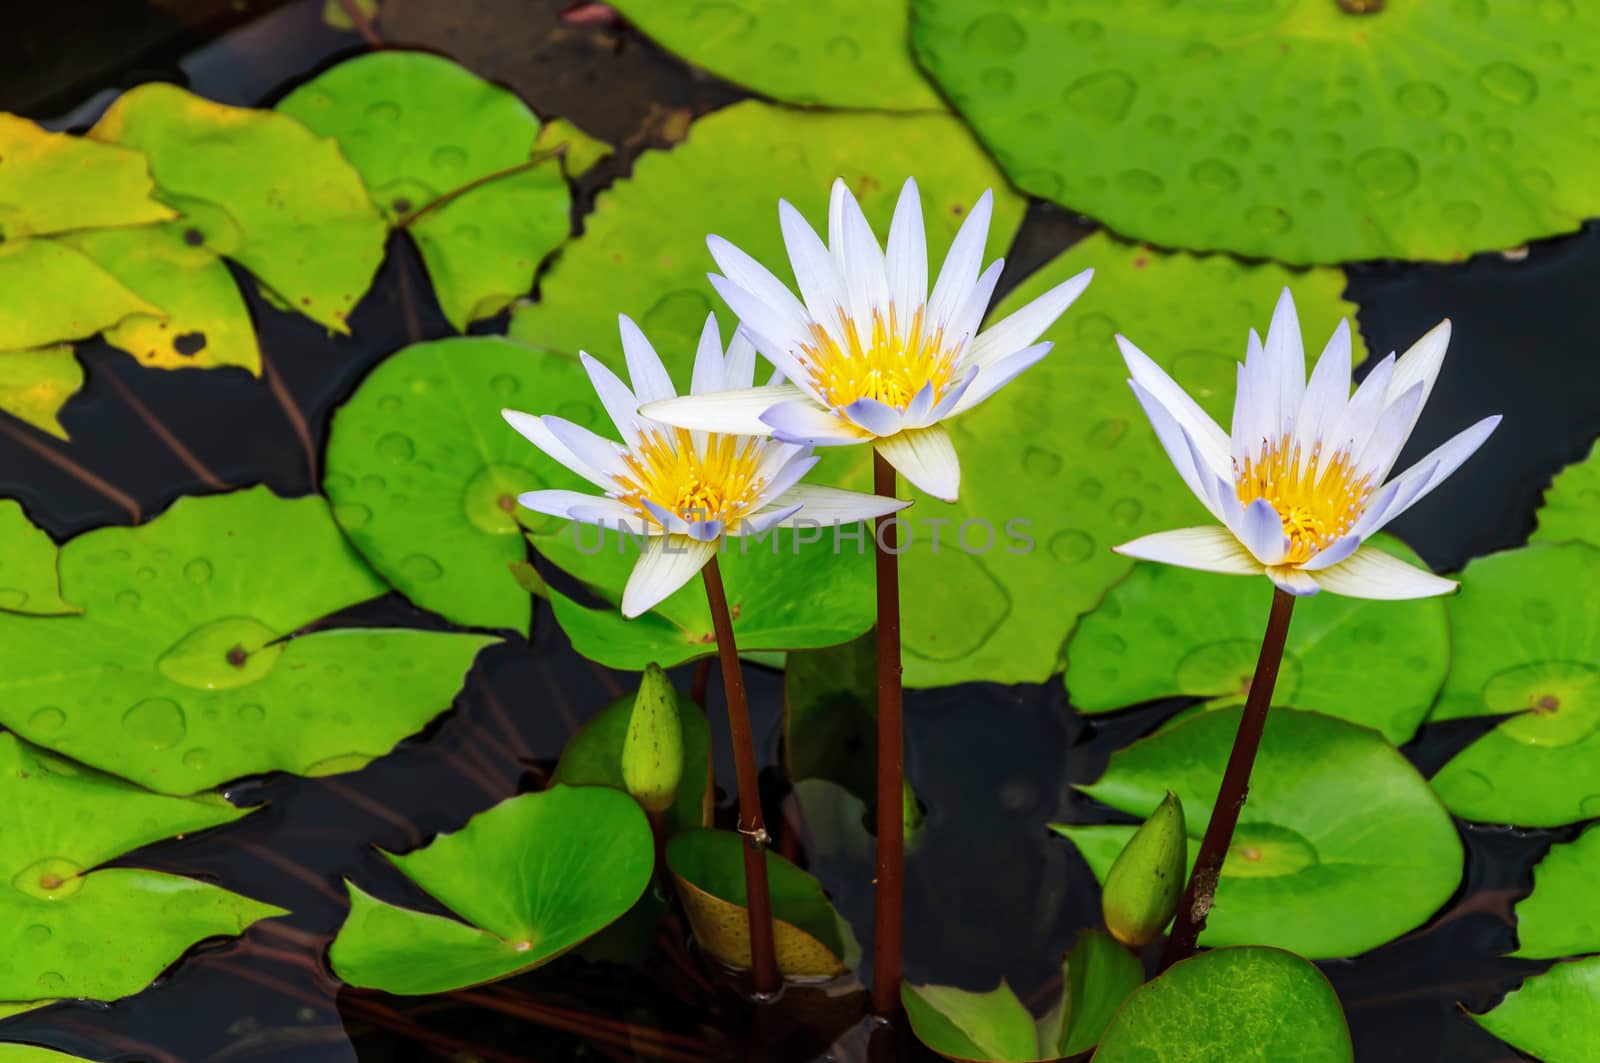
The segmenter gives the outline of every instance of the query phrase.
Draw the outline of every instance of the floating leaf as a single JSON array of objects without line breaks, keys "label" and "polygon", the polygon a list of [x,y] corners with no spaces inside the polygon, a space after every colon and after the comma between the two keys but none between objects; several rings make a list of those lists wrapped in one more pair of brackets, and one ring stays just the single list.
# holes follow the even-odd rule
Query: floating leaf
[{"label": "floating leaf", "polygon": [[1514,714],[1446,763],[1431,782],[1452,812],[1469,819],[1532,826],[1554,826],[1600,815],[1600,599],[1588,591],[1600,575],[1600,548],[1581,542],[1529,546],[1476,559],[1461,574],[1462,591],[1449,601],[1453,646],[1451,669],[1432,715],[1434,720],[1486,715]]},{"label": "floating leaf", "polygon": [[1214,950],[1180,962],[1130,996],[1109,1025],[1094,1057],[1096,1063],[1232,1063],[1239,1060],[1293,1060],[1297,1063],[1347,1063],[1354,1058],[1350,1035],[1335,992],[1319,969],[1296,955],[1276,948],[1241,947]]},{"label": "floating leaf", "polygon": [[461,332],[473,321],[494,315],[531,289],[536,266],[569,234],[570,197],[558,163],[531,164],[541,122],[519,98],[452,62],[428,53],[384,49],[339,64],[289,94],[276,108],[318,133],[335,138],[390,222],[407,226],[418,243],[445,316]]},{"label": "floating leaf", "polygon": [[352,910],[329,950],[335,973],[349,985],[407,995],[442,993],[503,978],[547,963],[616,920],[638,900],[653,875],[654,843],[645,814],[628,795],[605,787],[554,786],[550,790],[516,796],[472,818],[465,827],[407,855],[384,854],[409,878],[459,918],[436,915],[387,904],[348,882]]},{"label": "floating leaf", "polygon": [[415,603],[463,626],[529,630],[531,601],[506,569],[527,555],[515,499],[522,492],[542,487],[577,487],[581,482],[538,452],[504,422],[499,410],[507,405],[553,412],[592,426],[600,416],[594,393],[576,361],[494,337],[448,339],[410,346],[383,361],[332,419],[324,486],[341,527],[374,568]]},{"label": "floating leaf", "polygon": [[1600,1054],[1600,956],[1555,965],[1545,972],[1529,978],[1490,1012],[1470,1016],[1494,1035],[1544,1063],[1588,1063]]},{"label": "floating leaf", "polygon": [[588,134],[567,119],[556,118],[545,122],[540,130],[534,146],[536,151],[551,151],[560,145],[564,150],[559,163],[563,172],[571,181],[579,178],[604,159],[614,154],[615,150],[613,146]]},{"label": "floating leaf", "polygon": [[259,376],[261,356],[248,309],[229,271],[218,255],[187,234],[197,231],[183,221],[134,229],[105,229],[72,237],[71,244],[160,312],[132,314],[105,331],[105,340],[155,368],[209,368],[225,365],[240,366]]},{"label": "floating leaf", "polygon": [[[573,735],[565,747],[552,777],[554,782],[572,785],[599,785],[625,791],[620,760],[636,697],[630,694],[615,700]],[[682,781],[673,804],[663,819],[667,834],[698,827],[708,822],[711,803],[710,735],[704,712],[680,692],[674,692],[684,758]]]},{"label": "floating leaf", "polygon": [[[1067,646],[1067,685],[1074,706],[1083,713],[1100,713],[1161,697],[1182,695],[1210,697],[1212,707],[1242,703],[1253,675],[1271,597],[1270,586],[1261,581],[1154,564],[1138,564],[1078,626]],[[1396,745],[1411,739],[1444,681],[1450,654],[1449,629],[1443,599],[1383,602],[1321,594],[1300,601],[1293,617],[1273,702],[1342,718],[1377,729]],[[1380,536],[1373,544],[1414,564],[1423,564],[1414,552],[1389,536]]]},{"label": "floating leaf", "polygon": [[[694,933],[701,946],[724,963],[737,968],[749,969],[751,957],[742,852],[747,841],[736,832],[700,829],[679,833],[668,843],[665,854]],[[854,961],[859,949],[847,923],[836,914],[816,879],[768,849],[766,855],[777,964],[785,976],[826,978],[842,974]]]},{"label": "floating leaf", "polygon": [[[1372,730],[1318,714],[1276,708],[1270,713],[1247,800],[1227,858],[1201,944],[1266,943],[1318,958],[1352,956],[1381,944],[1425,921],[1449,898],[1462,876],[1462,846],[1449,817],[1412,765]],[[1081,789],[1110,806],[1138,816],[1148,815],[1170,787],[1181,798],[1194,853],[1203,835],[1242,711],[1236,708],[1203,713],[1114,753],[1102,779]],[[1135,827],[1057,825],[1053,829],[1074,841],[1101,882]]]},{"label": "floating leaf", "polygon": [[1538,527],[1529,539],[1534,542],[1559,542],[1576,538],[1600,546],[1600,443],[1596,443],[1586,458],[1567,467],[1558,474],[1544,496],[1543,503],[1536,516]]},{"label": "floating leaf", "polygon": [[876,800],[877,679],[876,640],[869,634],[842,645],[789,654],[784,671],[784,758],[790,779],[795,783],[808,779],[826,779],[837,783],[864,800]]},{"label": "floating leaf", "polygon": [[286,115],[216,104],[170,84],[148,83],[127,91],[114,102],[89,133],[92,138],[136,148],[146,154],[162,200],[184,213],[185,228],[200,232],[203,247],[237,261],[297,311],[337,332],[348,332],[347,317],[370,284],[384,253],[385,226],[355,172],[332,139],[317,136]]},{"label": "floating leaf", "polygon": [[1571,843],[1556,843],[1534,869],[1534,887],[1529,895],[1517,903],[1515,910],[1519,946],[1514,955],[1531,958],[1558,958],[1600,951],[1600,925],[1591,917],[1594,883],[1600,876],[1600,828],[1590,827]]},{"label": "floating leaf", "polygon": [[82,612],[61,598],[57,570],[57,547],[47,534],[30,521],[20,503],[12,499],[0,499],[0,611],[34,615],[61,615]]},{"label": "floating leaf", "polygon": [[[160,314],[85,255],[55,240],[0,241],[0,290],[11,297],[0,301],[0,351],[18,351],[88,337],[134,314]],[[25,291],[27,299],[15,297]]]},{"label": "floating leaf", "polygon": [[173,218],[175,212],[152,197],[153,185],[146,161],[142,153],[63,133],[49,132],[31,121],[12,114],[0,113],[0,239],[10,244],[32,236],[94,228],[137,225]]},{"label": "floating leaf", "polygon": [[800,105],[895,110],[943,110],[946,105],[913,62],[908,46],[909,0],[877,0],[865,4],[848,0],[781,0],[754,5],[696,0],[617,0],[612,4],[642,32],[693,64],[772,99]]},{"label": "floating leaf", "polygon": [[75,1056],[41,1047],[21,1044],[3,1043],[0,1047],[0,1063],[72,1063],[76,1061],[87,1063],[84,1057]]},{"label": "floating leaf", "polygon": [[208,937],[237,935],[258,919],[284,914],[281,910],[188,878],[128,867],[94,869],[151,842],[233,821],[246,813],[215,797],[179,798],[161,796],[27,747],[12,734],[0,734],[0,798],[8,809],[27,811],[0,820],[0,877],[12,887],[0,892],[0,942],[9,961],[0,972],[0,1000],[18,1002],[73,997],[112,1001],[142,989],[193,944]]},{"label": "floating leaf", "polygon": [[1135,955],[1107,935],[1096,931],[1084,931],[1063,963],[1063,997],[1040,1024],[1040,1045],[1043,1052],[1066,1056],[1087,1050],[1098,1042],[1121,1003],[1144,982],[1143,966]]},{"label": "floating leaf", "polygon": [[1582,60],[1600,48],[1600,11],[1568,2],[1392,4],[1358,17],[1330,0],[1174,7],[1161,0],[997,7],[988,0],[915,0],[912,38],[922,62],[1022,190],[1087,213],[1123,234],[1167,246],[1220,250],[1296,263],[1382,258],[1453,259],[1573,230],[1600,210],[1600,191],[1591,179],[1600,157],[1590,103],[1600,90],[1594,66]]},{"label": "floating leaf", "polygon": [[0,722],[31,740],[164,793],[192,793],[241,776],[278,769],[316,775],[351,770],[380,755],[448,707],[477,651],[491,640],[476,636],[393,629],[340,629],[295,636],[294,632],[326,615],[382,593],[383,588],[344,542],[320,498],[282,500],[263,487],[222,495],[181,499],[162,515],[140,527],[106,527],[80,535],[62,546],[59,562],[62,595],[85,609],[82,616],[39,618],[0,614]]},{"label": "floating leaf", "polygon": [[57,346],[37,350],[0,352],[0,409],[31,425],[62,439],[68,436],[58,419],[61,408],[83,386],[83,371],[69,346]]}]

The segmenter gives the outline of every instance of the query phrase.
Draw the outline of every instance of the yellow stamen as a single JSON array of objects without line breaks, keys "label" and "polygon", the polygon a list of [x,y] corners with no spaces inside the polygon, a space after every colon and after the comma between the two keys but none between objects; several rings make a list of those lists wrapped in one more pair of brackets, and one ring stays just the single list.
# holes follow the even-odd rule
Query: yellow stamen
[{"label": "yellow stamen", "polygon": [[650,521],[655,519],[643,505],[644,499],[691,522],[719,520],[731,526],[754,510],[766,481],[755,474],[764,448],[758,439],[710,432],[702,449],[697,449],[690,431],[676,428],[650,432],[621,459],[627,471],[619,479],[622,490],[619,499]]},{"label": "yellow stamen", "polygon": [[1315,444],[1302,470],[1300,446],[1286,433],[1276,440],[1263,440],[1258,453],[1235,463],[1235,492],[1242,506],[1247,506],[1257,499],[1266,499],[1279,515],[1290,542],[1286,564],[1301,564],[1346,534],[1360,517],[1371,494],[1370,475],[1358,476],[1347,451],[1341,448],[1324,461],[1321,443]]},{"label": "yellow stamen", "polygon": [[847,339],[844,346],[818,322],[809,325],[813,343],[802,344],[803,361],[813,384],[830,406],[838,408],[862,398],[872,398],[902,411],[925,385],[933,383],[935,402],[945,395],[954,381],[959,348],[945,345],[942,328],[927,329],[920,306],[907,324],[898,321],[891,306],[887,322],[879,311],[874,310],[869,341],[864,347],[854,323],[843,309],[838,310],[838,333]]}]

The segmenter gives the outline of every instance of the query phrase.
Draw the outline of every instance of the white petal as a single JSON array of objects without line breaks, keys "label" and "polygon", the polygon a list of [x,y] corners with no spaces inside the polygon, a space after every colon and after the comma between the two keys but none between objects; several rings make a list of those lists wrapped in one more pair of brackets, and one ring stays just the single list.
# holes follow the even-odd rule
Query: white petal
[{"label": "white petal", "polygon": [[535,512],[572,519],[571,512],[575,506],[599,509],[614,509],[616,516],[624,517],[637,516],[631,508],[616,500],[569,490],[547,489],[527,492],[517,496],[517,504]]},{"label": "white petal", "polygon": [[981,333],[966,353],[966,358],[971,362],[986,366],[1029,346],[1054,323],[1087,287],[1093,276],[1093,269],[1087,269],[1039,296]]},{"label": "white petal", "polygon": [[666,369],[651,344],[636,324],[628,316],[619,314],[619,325],[626,362],[633,390],[641,403],[655,401],[674,397],[676,393]]},{"label": "white petal", "polygon": [[1361,544],[1363,537],[1359,534],[1352,533],[1341,537],[1300,565],[1300,569],[1313,572],[1322,570],[1343,561],[1356,551]]},{"label": "white petal", "polygon": [[1117,335],[1116,340],[1132,377],[1151,395],[1194,440],[1207,464],[1215,475],[1231,481],[1233,470],[1230,441],[1221,429],[1165,371],[1123,336]]},{"label": "white petal", "polygon": [[854,199],[842,178],[836,177],[830,187],[830,197],[828,213],[828,232],[827,245],[835,260],[842,277],[847,277],[844,254],[844,205],[847,198]]},{"label": "white petal", "polygon": [[886,268],[890,296],[899,322],[909,321],[916,310],[923,306],[927,298],[927,247],[919,193],[914,178],[908,178],[902,188],[891,224],[887,243]]},{"label": "white petal", "polygon": [[771,336],[776,340],[788,340],[790,332],[803,333],[809,315],[803,304],[785,284],[753,258],[723,238],[713,235],[707,238],[708,247],[715,262],[728,281],[749,293],[758,302],[765,305],[771,317],[782,322],[781,334]]},{"label": "white petal", "polygon": [[793,352],[810,339],[805,325],[792,328],[774,315],[768,305],[759,301],[756,296],[719,275],[708,273],[708,280],[740,321],[740,331],[746,333],[763,355],[789,379],[808,389],[810,376]]},{"label": "white petal", "polygon": [[1216,506],[1208,489],[1209,481],[1217,478],[1201,455],[1197,458],[1198,448],[1191,445],[1192,438],[1179,424],[1170,411],[1136,380],[1130,379],[1128,383],[1146,414],[1162,446],[1180,477],[1201,502],[1217,516]]},{"label": "white petal", "polygon": [[959,493],[960,470],[958,458],[947,430],[942,425],[936,424],[923,428],[905,430],[894,436],[877,439],[874,444],[878,452],[915,486],[936,498],[950,502],[956,501]]},{"label": "white petal", "polygon": [[782,496],[792,488],[819,463],[820,458],[803,449],[787,448],[790,453],[798,455],[787,462],[772,475],[761,492],[758,508],[764,508],[780,503]]},{"label": "white petal", "polygon": [[739,435],[766,436],[773,434],[771,427],[761,420],[761,415],[779,404],[797,401],[808,401],[804,392],[790,383],[786,385],[751,387],[738,390],[691,395],[642,405],[639,412],[645,417],[669,426]]},{"label": "white petal", "polygon": [[1263,397],[1274,404],[1276,413],[1273,422],[1275,435],[1280,435],[1290,427],[1291,419],[1298,410],[1306,384],[1305,359],[1300,327],[1291,292],[1285,286],[1276,306],[1263,349],[1265,367],[1268,377],[1276,383],[1275,394],[1271,390]]},{"label": "white petal", "polygon": [[615,499],[600,496],[592,498],[588,504],[574,504],[568,514],[571,520],[600,526],[633,537],[663,534],[663,529],[655,522]]},{"label": "white petal", "polygon": [[933,382],[929,381],[914,395],[904,411],[904,423],[912,427],[921,427],[930,422],[930,414],[934,408],[937,397]]},{"label": "white petal", "polygon": [[795,515],[802,507],[798,504],[780,507],[768,507],[740,520],[727,532],[730,536],[759,535]]},{"label": "white petal", "polygon": [[1154,533],[1112,548],[1116,553],[1135,558],[1225,574],[1260,574],[1263,568],[1227,528],[1209,525]]},{"label": "white petal", "polygon": [[700,336],[693,365],[690,392],[694,394],[705,394],[723,390],[728,386],[724,379],[723,349],[715,313],[709,313]]},{"label": "white petal", "polygon": [[1267,499],[1257,499],[1244,508],[1240,525],[1236,530],[1241,541],[1262,564],[1268,566],[1280,564],[1287,551],[1288,539],[1284,532],[1281,518]]},{"label": "white petal", "polygon": [[[863,344],[870,342],[874,312],[880,313],[887,325],[889,294],[884,254],[854,196],[846,189],[840,202],[843,272],[850,313]],[[843,181],[836,181],[836,186],[843,188]]]},{"label": "white petal", "polygon": [[968,366],[963,376],[954,382],[919,422],[912,421],[908,416],[907,427],[921,427],[937,422],[953,414],[981,371],[978,366]]},{"label": "white petal", "polygon": [[1280,589],[1294,596],[1308,596],[1316,594],[1321,589],[1316,579],[1308,573],[1292,566],[1270,566],[1265,569],[1266,576]]},{"label": "white petal", "polygon": [[981,366],[972,364],[971,371],[977,372],[975,382],[955,404],[951,413],[960,413],[977,406],[1027,369],[1041,361],[1052,350],[1053,344],[1048,341],[1017,350],[1000,359]]},{"label": "white petal", "polygon": [[1352,346],[1348,320],[1341,320],[1318,361],[1294,419],[1294,436],[1300,447],[1299,469],[1303,475],[1309,465],[1314,449],[1320,442],[1325,450],[1338,446],[1325,440],[1324,432],[1336,423],[1350,397]]},{"label": "white petal", "polygon": [[1451,592],[1458,584],[1454,581],[1436,576],[1368,545],[1360,549],[1348,559],[1319,573],[1316,578],[1323,588],[1333,593],[1353,597],[1386,600],[1400,600],[1434,596]]},{"label": "white petal", "polygon": [[833,411],[805,400],[797,400],[773,406],[761,415],[761,419],[768,428],[769,433],[783,442],[805,446],[843,445],[861,442],[872,437]]},{"label": "white petal", "polygon": [[969,342],[977,331],[986,312],[1004,266],[1004,259],[997,259],[986,268],[971,288],[962,304],[950,315],[945,327],[945,339],[949,342]]},{"label": "white petal", "polygon": [[930,329],[943,326],[951,315],[960,308],[979,274],[992,213],[993,192],[986,190],[968,214],[949,249],[928,301],[927,324]]},{"label": "white petal", "polygon": [[[599,475],[600,479],[595,480],[599,485],[608,488],[615,484],[615,477],[624,470],[620,457],[623,451],[619,445],[594,433],[588,429],[553,415],[546,415],[540,419],[553,437],[577,458],[579,462]],[[582,471],[575,466],[573,471]]]},{"label": "white petal", "polygon": [[848,306],[844,285],[834,258],[797,209],[786,201],[780,200],[779,207],[781,229],[796,280],[811,318],[828,325],[834,325],[838,322],[839,312]]},{"label": "white petal", "polygon": [[1363,446],[1375,427],[1386,405],[1385,395],[1394,370],[1394,356],[1391,354],[1373,366],[1356,390],[1332,428],[1324,433],[1325,455],[1329,447],[1357,451]]},{"label": "white petal", "polygon": [[724,365],[723,387],[732,390],[749,388],[753,385],[756,356],[756,347],[747,331],[740,327],[735,333],[727,348]]},{"label": "white petal", "polygon": [[904,419],[900,411],[880,401],[869,398],[861,398],[841,407],[839,411],[853,423],[865,431],[875,436],[890,436],[900,431],[904,423]]},{"label": "white petal", "polygon": [[1241,466],[1247,459],[1259,462],[1268,434],[1269,413],[1264,404],[1256,400],[1256,374],[1246,362],[1236,366],[1236,391],[1231,423],[1230,441],[1230,456],[1235,466]]},{"label": "white petal", "polygon": [[787,506],[799,503],[801,507],[798,513],[781,521],[784,526],[832,526],[852,523],[900,511],[912,504],[910,500],[902,500],[818,485],[798,484],[778,499],[775,506]]},{"label": "white petal", "polygon": [[578,457],[572,450],[553,435],[540,417],[514,410],[502,409],[502,416],[512,427],[548,456],[581,477],[598,486],[609,489],[615,483],[609,474],[593,467]]},{"label": "white petal", "polygon": [[1353,464],[1358,473],[1370,476],[1370,483],[1382,483],[1388,476],[1416,421],[1416,414],[1422,395],[1422,385],[1417,383],[1381,413],[1371,435],[1364,442],[1358,441],[1359,448],[1354,459]]},{"label": "white petal", "polygon": [[651,539],[644,548],[625,586],[621,607],[623,615],[631,619],[654,607],[694,577],[715,554],[717,542],[702,542],[680,535],[668,535]]},{"label": "white petal", "polygon": [[639,402],[633,392],[607,367],[585,352],[580,351],[580,360],[604,408],[627,445],[633,445],[641,438],[642,430],[637,413]]},{"label": "white petal", "polygon": [[1390,484],[1395,491],[1392,501],[1385,511],[1368,523],[1365,514],[1357,528],[1364,537],[1373,534],[1429,493],[1449,476],[1484,443],[1501,421],[1501,415],[1494,415],[1483,419],[1458,434],[1419,460]]},{"label": "white petal", "polygon": [[1418,412],[1426,404],[1443,362],[1451,335],[1451,321],[1445,319],[1414,343],[1397,362],[1387,395],[1388,401],[1392,402],[1414,385],[1421,383],[1423,387]]}]

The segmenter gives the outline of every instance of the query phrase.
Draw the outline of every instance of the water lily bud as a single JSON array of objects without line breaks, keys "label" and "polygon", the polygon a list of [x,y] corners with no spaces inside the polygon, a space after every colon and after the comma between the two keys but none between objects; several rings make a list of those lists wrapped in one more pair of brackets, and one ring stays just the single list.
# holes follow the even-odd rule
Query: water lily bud
[{"label": "water lily bud", "polygon": [[627,791],[649,812],[662,813],[673,804],[683,772],[682,732],[676,704],[676,694],[665,672],[653,663],[647,666],[632,712],[623,745],[621,760],[622,777]]},{"label": "water lily bud", "polygon": [[1102,891],[1102,911],[1108,930],[1117,940],[1130,947],[1142,947],[1157,938],[1174,915],[1182,893],[1187,862],[1186,824],[1181,803],[1170,790],[1160,805],[1138,829],[1111,866]]}]

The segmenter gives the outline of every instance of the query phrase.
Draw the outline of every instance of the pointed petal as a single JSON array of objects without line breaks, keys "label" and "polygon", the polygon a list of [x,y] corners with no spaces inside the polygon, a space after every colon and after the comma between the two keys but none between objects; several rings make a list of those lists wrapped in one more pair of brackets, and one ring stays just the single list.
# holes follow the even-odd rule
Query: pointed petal
[{"label": "pointed petal", "polygon": [[1353,462],[1358,473],[1371,476],[1370,483],[1382,483],[1388,476],[1416,421],[1416,412],[1420,404],[1423,387],[1419,381],[1381,413],[1371,435],[1365,441],[1358,441],[1359,448]]},{"label": "pointed petal", "polygon": [[747,387],[743,389],[685,396],[658,402],[645,403],[639,411],[643,417],[675,427],[740,435],[767,436],[772,434],[771,428],[760,416],[781,403],[809,401],[804,391],[790,384],[776,386]]},{"label": "pointed petal", "polygon": [[1389,506],[1369,523],[1365,514],[1356,529],[1365,537],[1372,535],[1428,494],[1448,477],[1484,443],[1501,421],[1501,415],[1494,415],[1483,419],[1458,434],[1419,460],[1390,484],[1395,493]]},{"label": "pointed petal", "polygon": [[936,424],[923,428],[905,430],[894,436],[877,439],[874,444],[878,452],[915,486],[936,498],[951,502],[958,499],[960,475],[959,461],[947,430],[942,425]]},{"label": "pointed petal", "polygon": [[580,361],[604,408],[626,444],[631,446],[639,440],[642,430],[637,414],[639,402],[632,391],[607,367],[585,352],[579,352]]},{"label": "pointed petal", "polygon": [[[546,415],[540,419],[551,435],[578,459],[580,463],[601,476],[596,482],[607,489],[614,486],[616,476],[624,470],[620,460],[622,448],[617,444],[594,433],[588,429],[553,415]],[[574,471],[583,472],[575,466]]]},{"label": "pointed petal", "polygon": [[1392,402],[1414,385],[1421,383],[1422,391],[1417,412],[1426,404],[1445,357],[1452,330],[1450,319],[1444,319],[1409,348],[1396,364],[1387,394],[1388,401]]},{"label": "pointed petal", "polygon": [[782,496],[792,488],[819,463],[820,458],[805,450],[799,450],[798,455],[785,464],[772,475],[762,492],[758,508],[765,508],[782,502]]},{"label": "pointed petal", "polygon": [[783,442],[806,446],[842,445],[856,443],[869,439],[870,435],[833,411],[805,400],[799,400],[779,404],[768,409],[759,418],[768,427],[770,434]]},{"label": "pointed petal", "polygon": [[834,258],[797,209],[786,201],[780,199],[779,208],[781,229],[796,280],[811,319],[831,325],[838,321],[839,311],[848,306],[843,281]]},{"label": "pointed petal", "polygon": [[1029,346],[1054,323],[1087,287],[1093,276],[1093,269],[1087,269],[1039,296],[978,335],[965,355],[969,362],[986,366]]},{"label": "pointed petal", "polygon": [[929,381],[914,395],[904,411],[905,424],[912,427],[920,427],[930,422],[929,415],[935,406],[936,394],[933,382]]},{"label": "pointed petal", "polygon": [[1324,450],[1331,448],[1323,433],[1338,420],[1350,398],[1350,384],[1352,349],[1350,328],[1347,320],[1342,320],[1318,360],[1294,420],[1294,436],[1300,447],[1299,469],[1303,475],[1309,465],[1314,448],[1321,442]]},{"label": "pointed petal", "polygon": [[1335,541],[1299,566],[1303,570],[1313,572],[1320,571],[1343,561],[1355,552],[1361,544],[1363,537],[1358,534],[1348,534]]},{"label": "pointed petal", "polygon": [[957,412],[963,398],[977,378],[981,371],[977,365],[968,366],[963,376],[956,380],[920,421],[914,421],[907,415],[907,427],[922,427],[939,421]]},{"label": "pointed petal", "polygon": [[962,304],[979,274],[992,213],[993,196],[991,191],[986,190],[968,214],[949,249],[928,301],[927,326],[931,329],[943,326]]},{"label": "pointed petal", "polygon": [[781,507],[771,507],[757,512],[737,522],[736,526],[730,529],[728,534],[732,536],[759,535],[795,515],[802,507],[798,504]]},{"label": "pointed petal", "polygon": [[665,532],[672,535],[688,535],[690,523],[676,513],[648,498],[641,498],[640,502],[655,520],[656,524]]},{"label": "pointed petal", "polygon": [[1257,499],[1245,507],[1240,526],[1237,530],[1240,540],[1263,565],[1269,566],[1278,565],[1287,553],[1287,541],[1280,516],[1267,499]]},{"label": "pointed petal", "polygon": [[1451,592],[1458,585],[1455,581],[1436,576],[1368,545],[1360,549],[1348,559],[1319,573],[1316,579],[1326,591],[1345,596],[1385,600],[1400,600],[1435,596]]},{"label": "pointed petal", "polygon": [[1306,596],[1315,595],[1321,588],[1314,577],[1301,569],[1290,566],[1270,566],[1265,569],[1266,576],[1280,589],[1294,596]]},{"label": "pointed petal", "polygon": [[676,393],[666,369],[651,344],[636,324],[627,315],[619,315],[619,323],[625,359],[633,389],[641,403],[655,401],[674,397]]},{"label": "pointed petal", "polygon": [[715,274],[708,274],[708,280],[740,322],[740,328],[767,359],[790,379],[807,388],[810,377],[794,353],[806,340],[805,325],[792,327],[775,317],[768,305],[761,302],[750,292]]},{"label": "pointed petal", "polygon": [[[548,489],[526,492],[517,497],[518,504],[532,511],[564,518],[585,520],[589,523],[598,523],[597,517],[603,513],[608,519],[625,519],[638,516],[630,507],[614,499],[569,490]],[[575,506],[592,515],[580,518],[572,516]]]},{"label": "pointed petal", "polygon": [[668,535],[651,539],[644,548],[625,586],[621,607],[624,616],[631,619],[652,608],[693,578],[716,553],[717,542],[700,542],[681,535]]},{"label": "pointed petal", "polygon": [[978,278],[959,307],[950,316],[945,328],[945,338],[951,342],[970,341],[978,329],[987,310],[994,290],[1003,271],[1004,259],[997,259],[988,266]]},{"label": "pointed petal", "polygon": [[880,401],[869,398],[860,398],[840,408],[841,413],[857,426],[875,436],[890,436],[900,431],[904,420],[900,411]]},{"label": "pointed petal", "polygon": [[548,456],[581,477],[598,486],[609,489],[614,482],[610,475],[595,468],[578,457],[572,450],[553,435],[540,417],[514,410],[502,409],[502,416],[512,427]]},{"label": "pointed petal", "polygon": [[887,244],[886,269],[890,297],[899,321],[909,321],[916,310],[923,306],[928,296],[927,277],[928,272],[926,239],[918,188],[914,179],[908,177],[902,188],[891,223]]},{"label": "pointed petal", "polygon": [[754,379],[756,352],[756,347],[749,333],[741,327],[735,333],[727,348],[724,365],[723,387],[732,390],[745,389],[752,386]]},{"label": "pointed petal", "polygon": [[1175,419],[1170,411],[1136,380],[1130,379],[1129,384],[1152,426],[1160,443],[1180,477],[1200,501],[1215,513],[1216,507],[1208,488],[1209,480],[1218,478],[1203,457],[1198,455],[1198,448],[1191,445],[1192,438]]},{"label": "pointed petal", "polygon": [[1043,359],[1052,350],[1053,344],[1049,341],[1019,349],[1006,356],[981,367],[974,365],[972,369],[978,371],[975,383],[955,405],[954,413],[963,412],[981,403],[1023,372]]},{"label": "pointed petal", "polygon": [[724,365],[722,344],[715,312],[708,314],[700,336],[693,365],[690,390],[691,394],[705,394],[723,390],[728,386],[724,380]]},{"label": "pointed petal", "polygon": [[774,505],[785,506],[799,503],[801,507],[798,513],[781,522],[787,525],[800,524],[829,526],[852,523],[900,511],[912,504],[910,500],[902,500],[818,485],[798,484],[780,498]]},{"label": "pointed petal", "polygon": [[788,287],[756,260],[723,238],[713,235],[707,237],[707,244],[713,259],[728,281],[749,293],[755,300],[767,307],[771,317],[782,322],[781,335],[773,335],[773,339],[786,340],[790,332],[803,333],[809,315],[802,303]]},{"label": "pointed petal", "polygon": [[1160,532],[1145,536],[1112,548],[1114,552],[1129,557],[1206,571],[1242,575],[1262,573],[1263,567],[1226,528],[1208,525]]},{"label": "pointed petal", "polygon": [[[887,322],[889,292],[884,254],[855,197],[846,189],[840,202],[843,273],[851,317],[864,344],[869,341],[875,310]],[[843,187],[843,181],[837,181],[836,186]]]},{"label": "pointed petal", "polygon": [[1276,383],[1276,389],[1265,396],[1274,405],[1276,413],[1272,423],[1275,434],[1280,435],[1291,427],[1290,420],[1298,410],[1306,384],[1304,348],[1297,314],[1290,290],[1285,286],[1276,305],[1263,350],[1265,365],[1270,378]]},{"label": "pointed petal", "polygon": [[1391,354],[1373,366],[1356,390],[1332,428],[1324,434],[1325,453],[1329,446],[1358,452],[1371,434],[1385,407],[1385,396],[1394,368],[1394,356]]},{"label": "pointed petal", "polygon": [[1232,457],[1229,439],[1216,424],[1182,388],[1158,365],[1123,336],[1117,335],[1116,340],[1132,377],[1149,393],[1194,440],[1207,465],[1217,477],[1232,479]]}]

